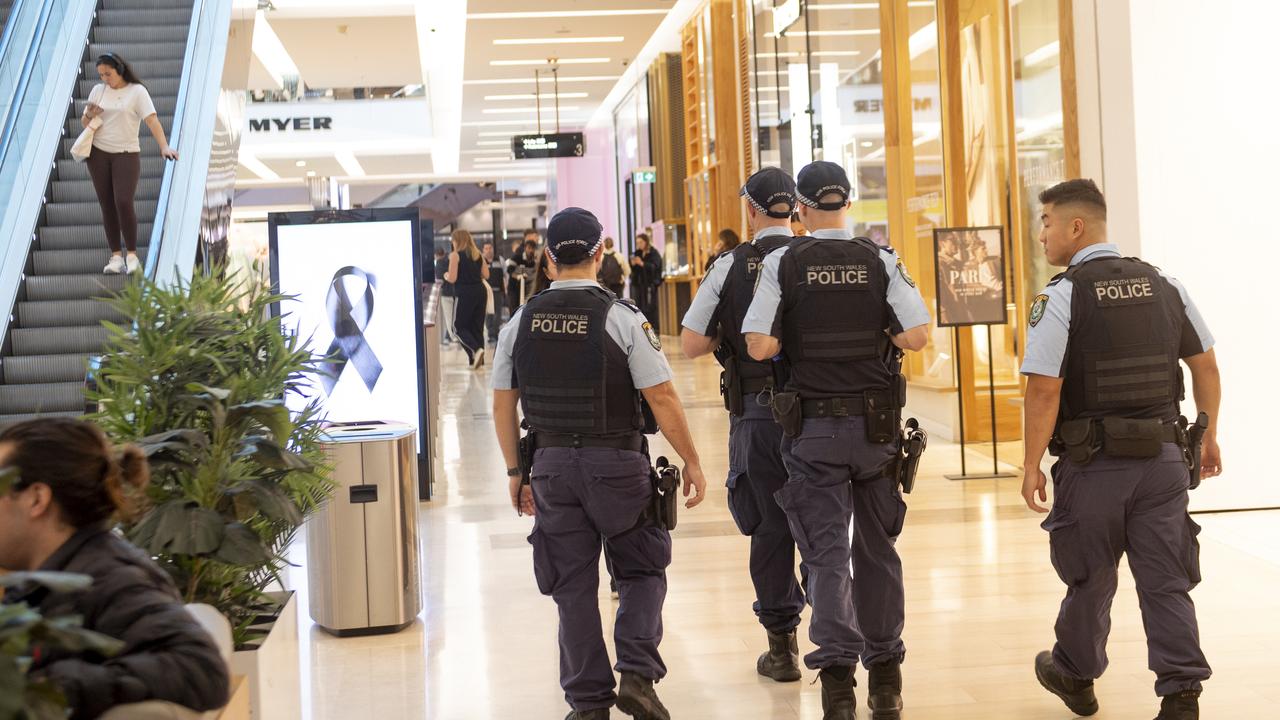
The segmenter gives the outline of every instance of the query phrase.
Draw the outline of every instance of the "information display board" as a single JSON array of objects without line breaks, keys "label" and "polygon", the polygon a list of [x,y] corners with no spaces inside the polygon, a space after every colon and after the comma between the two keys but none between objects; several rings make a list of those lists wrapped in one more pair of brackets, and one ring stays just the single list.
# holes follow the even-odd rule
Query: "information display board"
[{"label": "information display board", "polygon": [[935,265],[937,285],[937,323],[940,327],[988,324],[1003,324],[1007,323],[1004,260],[1003,228],[998,226],[985,227],[939,228],[934,230]]},{"label": "information display board", "polygon": [[568,133],[552,133],[536,135],[517,135],[512,138],[512,151],[515,159],[537,159],[575,157],[582,157],[586,151],[583,132],[570,132]]},{"label": "information display board", "polygon": [[287,406],[296,411],[317,397],[329,422],[388,420],[408,423],[418,429],[419,459],[427,457],[425,364],[422,337],[418,210],[390,208],[332,211],[272,213],[268,217],[272,284],[280,293],[293,298],[277,304],[273,311],[281,318],[285,329],[309,340],[310,350],[320,359],[319,372],[306,379],[302,394],[286,398]]}]

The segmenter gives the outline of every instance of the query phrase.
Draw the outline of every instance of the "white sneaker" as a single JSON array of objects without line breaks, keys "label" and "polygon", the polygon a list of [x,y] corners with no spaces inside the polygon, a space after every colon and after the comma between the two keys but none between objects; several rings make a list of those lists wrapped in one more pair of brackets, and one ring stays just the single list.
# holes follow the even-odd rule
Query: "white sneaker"
[{"label": "white sneaker", "polygon": [[103,270],[103,274],[123,274],[126,270],[126,262],[124,257],[120,255],[112,255],[108,263]]},{"label": "white sneaker", "polygon": [[129,254],[126,259],[126,272],[132,274],[139,271],[141,267],[139,259],[136,254]]}]

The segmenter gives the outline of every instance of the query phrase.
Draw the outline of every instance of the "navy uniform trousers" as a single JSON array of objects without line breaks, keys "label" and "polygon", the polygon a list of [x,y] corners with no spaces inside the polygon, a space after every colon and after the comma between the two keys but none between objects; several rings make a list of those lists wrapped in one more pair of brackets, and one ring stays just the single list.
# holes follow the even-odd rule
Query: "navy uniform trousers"
[{"label": "navy uniform trousers", "polygon": [[786,485],[774,496],[785,512],[807,570],[807,594],[813,608],[810,624],[810,639],[818,648],[804,657],[807,668],[865,665],[904,658],[905,650],[901,637],[905,615],[902,567],[894,543],[902,530],[906,509],[895,478],[884,476],[884,469],[895,453],[892,444],[872,444],[866,439],[864,418],[858,417],[805,419],[798,437],[783,440],[783,456],[789,476]]},{"label": "navy uniform trousers", "polygon": [[1126,553],[1136,586],[1148,645],[1149,667],[1157,676],[1155,690],[1160,697],[1199,687],[1212,673],[1200,648],[1196,615],[1189,591],[1200,581],[1198,533],[1200,529],[1187,513],[1189,477],[1179,446],[1165,442],[1160,456],[1148,459],[1110,458],[1101,455],[1085,466],[1062,459],[1053,466],[1054,498],[1051,512],[1041,526],[1050,532],[1051,561],[1068,590],[1055,627],[1058,642],[1053,651],[1055,663],[1070,676],[1091,680],[1102,675],[1108,664],[1105,647],[1110,627],[1110,607],[1117,588],[1117,570],[1121,556]]},{"label": "navy uniform trousers", "polygon": [[778,634],[789,633],[798,626],[805,601],[804,593],[795,575],[795,543],[785,514],[773,496],[786,482],[787,472],[781,456],[782,430],[774,420],[770,408],[757,404],[755,392],[744,396],[742,416],[730,416],[729,446],[728,501],[729,509],[741,533],[751,538],[749,569],[756,596],[753,608],[761,624],[767,631]]},{"label": "navy uniform trousers", "polygon": [[655,681],[665,677],[666,669],[657,649],[663,634],[662,612],[667,586],[665,571],[671,560],[670,532],[640,518],[653,497],[649,460],[638,452],[605,448],[544,448],[536,451],[530,480],[536,507],[534,530],[528,539],[533,548],[534,575],[540,591],[554,599],[559,611],[560,676],[566,699],[573,708],[582,711],[612,706],[616,698],[614,678],[602,632],[598,601],[600,543],[611,560],[620,596],[614,631],[618,671],[630,671]]}]

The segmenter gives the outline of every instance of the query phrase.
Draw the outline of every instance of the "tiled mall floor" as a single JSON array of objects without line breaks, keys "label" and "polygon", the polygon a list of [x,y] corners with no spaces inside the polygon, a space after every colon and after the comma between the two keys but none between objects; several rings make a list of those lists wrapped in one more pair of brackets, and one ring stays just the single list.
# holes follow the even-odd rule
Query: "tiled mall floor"
[{"label": "tiled mall floor", "polygon": [[[442,437],[443,476],[436,486],[437,499],[421,508],[425,608],[420,622],[397,635],[336,640],[315,628],[306,615],[305,567],[292,572],[291,582],[300,592],[304,716],[319,720],[356,718],[465,720],[562,718],[568,710],[557,682],[555,605],[535,590],[527,536],[532,520],[515,516],[507,501],[503,461],[495,446],[489,409],[488,369],[469,371],[457,350],[444,352]],[[928,452],[899,546],[904,559],[907,585],[905,720],[1066,719],[1071,713],[1037,686],[1030,667],[1034,653],[1051,645],[1053,619],[1063,589],[1048,562],[1046,535],[1018,496],[1019,480],[952,482],[941,476],[958,470],[957,448],[934,440]],[[671,674],[657,688],[675,719],[820,719],[819,688],[810,672],[801,683],[777,684],[757,676],[753,665],[765,638],[750,609],[753,597],[746,568],[747,541],[738,535],[725,506],[726,420],[717,393],[717,369],[711,361],[672,360],[708,478],[715,486],[703,506],[681,516],[669,579],[662,650]],[[1200,516],[1204,583],[1195,591],[1205,651],[1216,671],[1202,699],[1203,717],[1213,720],[1274,718],[1280,696],[1280,512]],[[1124,564],[1114,611],[1109,673],[1096,684],[1104,720],[1151,720],[1157,708],[1133,583]],[[607,586],[600,598],[606,618],[611,614]]]}]

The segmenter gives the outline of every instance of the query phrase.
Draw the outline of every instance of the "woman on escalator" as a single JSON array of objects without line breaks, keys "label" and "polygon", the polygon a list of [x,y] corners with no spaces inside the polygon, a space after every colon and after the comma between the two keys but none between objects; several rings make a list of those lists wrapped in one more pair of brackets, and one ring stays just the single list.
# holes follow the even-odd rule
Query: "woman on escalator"
[{"label": "woman on escalator", "polygon": [[487,298],[484,282],[488,280],[490,270],[469,231],[459,229],[454,231],[451,237],[454,251],[449,255],[449,267],[444,280],[454,283],[455,300],[454,325],[456,336],[467,353],[469,365],[474,368],[482,367],[484,356],[484,323]]},{"label": "woman on escalator", "polygon": [[96,129],[87,165],[102,212],[104,228],[112,255],[103,271],[107,274],[134,273],[140,268],[137,250],[138,222],[134,206],[134,198],[141,172],[139,133],[140,124],[145,122],[156,141],[162,157],[177,161],[178,153],[169,147],[150,95],[126,61],[115,53],[106,53],[97,58],[97,71],[102,82],[92,89],[81,119],[82,126],[87,128],[96,117],[102,121]]}]

